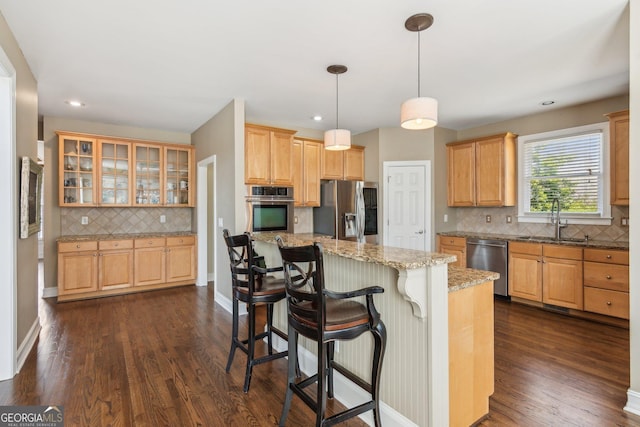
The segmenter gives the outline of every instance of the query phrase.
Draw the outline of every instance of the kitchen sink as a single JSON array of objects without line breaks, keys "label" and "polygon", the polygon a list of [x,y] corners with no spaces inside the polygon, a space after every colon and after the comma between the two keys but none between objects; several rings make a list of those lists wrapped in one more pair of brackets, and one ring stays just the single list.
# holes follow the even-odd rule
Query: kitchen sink
[{"label": "kitchen sink", "polygon": [[517,236],[514,240],[525,241],[547,242],[558,243],[585,243],[589,242],[583,238],[562,238],[558,240],[552,237],[536,236]]}]

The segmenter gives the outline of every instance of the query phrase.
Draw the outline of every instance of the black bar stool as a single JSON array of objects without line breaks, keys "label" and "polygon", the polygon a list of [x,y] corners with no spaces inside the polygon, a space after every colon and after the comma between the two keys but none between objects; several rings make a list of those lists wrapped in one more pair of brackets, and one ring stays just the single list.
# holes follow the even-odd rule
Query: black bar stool
[{"label": "black bar stool", "polygon": [[[226,369],[226,373],[230,371],[236,348],[238,348],[247,354],[246,372],[243,390],[246,394],[249,389],[253,366],[286,356],[288,351],[273,353],[272,336],[273,304],[285,298],[286,293],[283,279],[278,279],[266,274],[277,271],[282,271],[282,267],[267,268],[264,262],[264,258],[256,255],[253,249],[253,240],[248,233],[232,236],[226,228],[223,234],[229,253],[232,282],[233,313],[231,346]],[[248,312],[248,338],[244,340],[238,339],[238,315],[239,301],[246,303]],[[266,332],[256,333],[256,315],[255,311],[256,305],[266,304],[267,312]],[[266,337],[268,344],[268,354],[259,358],[255,357],[255,342]]]},{"label": "black bar stool", "polygon": [[[296,247],[285,247],[281,238],[276,237],[283,263],[288,309],[288,342],[289,348],[287,389],[279,426],[284,426],[294,392],[316,413],[316,426],[327,426],[339,423],[372,409],[375,425],[380,427],[379,392],[379,382],[386,343],[386,329],[374,305],[373,295],[384,292],[383,287],[375,286],[348,292],[335,292],[325,289],[323,264],[322,247],[318,244]],[[327,398],[333,398],[333,390],[334,348],[336,340],[351,340],[366,332],[371,332],[374,339],[371,382],[371,400],[330,417],[325,416]],[[298,379],[296,374],[298,333],[317,342],[317,373],[306,379]],[[315,397],[304,389],[315,382],[317,385]],[[348,299],[366,295],[366,305]]]}]

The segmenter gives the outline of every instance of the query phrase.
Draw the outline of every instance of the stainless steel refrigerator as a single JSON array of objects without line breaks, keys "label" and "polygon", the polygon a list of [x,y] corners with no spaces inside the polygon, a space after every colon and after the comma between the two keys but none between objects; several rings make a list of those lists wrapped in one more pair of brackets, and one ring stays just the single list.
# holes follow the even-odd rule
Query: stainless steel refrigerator
[{"label": "stainless steel refrigerator", "polygon": [[314,233],[328,235],[341,240],[351,240],[360,242],[377,243],[378,225],[377,204],[377,183],[358,181],[321,181],[321,206],[313,209]]}]

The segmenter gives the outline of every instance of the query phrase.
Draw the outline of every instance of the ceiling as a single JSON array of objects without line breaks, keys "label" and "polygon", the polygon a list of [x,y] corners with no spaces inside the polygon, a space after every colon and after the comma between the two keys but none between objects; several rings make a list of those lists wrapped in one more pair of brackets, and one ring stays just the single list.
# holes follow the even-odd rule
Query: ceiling
[{"label": "ceiling", "polygon": [[[404,29],[404,20],[416,13],[432,13],[435,24],[421,34],[421,94],[439,100],[439,126],[457,130],[628,93],[629,77],[629,23],[628,0],[433,0],[329,0],[314,2],[295,0],[178,0],[114,0],[98,2],[83,0],[0,0],[0,11],[9,24],[38,83],[39,114],[182,132],[193,132],[235,98],[245,99],[247,121],[276,124],[283,127],[325,130],[336,127],[336,77],[325,70],[330,64],[344,64],[350,69],[339,77],[339,125],[357,134],[378,127],[399,127],[399,112],[402,101],[417,96],[417,34]],[[74,109],[64,102],[76,98],[86,105]],[[550,99],[556,103],[544,108],[540,103]],[[318,123],[311,119],[317,113],[325,118]]]}]

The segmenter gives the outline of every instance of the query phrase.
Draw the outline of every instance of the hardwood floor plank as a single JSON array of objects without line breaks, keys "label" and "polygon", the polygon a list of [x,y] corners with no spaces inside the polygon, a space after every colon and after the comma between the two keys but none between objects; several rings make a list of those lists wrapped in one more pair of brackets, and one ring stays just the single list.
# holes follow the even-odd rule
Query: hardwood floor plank
[{"label": "hardwood floor plank", "polygon": [[[277,426],[282,406],[286,380],[286,359],[255,366],[249,393],[242,393],[246,355],[238,350],[229,375],[225,371],[230,341],[231,315],[214,303],[212,288],[182,287],[174,289],[58,304],[49,300],[42,302],[40,312],[42,328],[38,342],[21,371],[14,379],[0,382],[0,405],[65,405],[66,426]],[[495,391],[490,400],[490,414],[478,426],[640,426],[640,418],[623,412],[629,380],[629,331],[502,301],[495,303]],[[287,426],[308,426],[316,423],[313,412],[294,396]],[[343,408],[338,402],[328,402],[328,409],[334,413]],[[355,419],[340,425],[347,427],[364,426],[362,421]],[[239,329],[247,334],[244,317]],[[265,354],[265,345],[257,350]]]}]

